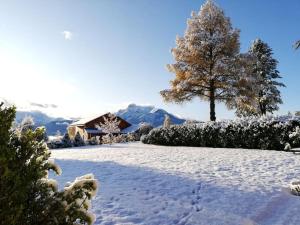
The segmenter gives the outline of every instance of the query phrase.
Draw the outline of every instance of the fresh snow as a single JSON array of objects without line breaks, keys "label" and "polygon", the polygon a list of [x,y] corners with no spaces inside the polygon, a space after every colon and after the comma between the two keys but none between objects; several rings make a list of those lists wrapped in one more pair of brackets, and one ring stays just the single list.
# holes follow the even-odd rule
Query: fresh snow
[{"label": "fresh snow", "polygon": [[124,119],[132,125],[131,131],[135,131],[134,128],[136,127],[140,127],[141,124],[146,123],[147,123],[154,127],[157,127],[162,125],[166,114],[170,117],[172,124],[181,124],[185,122],[185,120],[174,115],[169,113],[166,111],[162,109],[156,108],[153,106],[143,106],[132,104],[131,104],[125,109],[120,110],[115,114],[118,116]]},{"label": "fresh snow", "polygon": [[71,181],[81,175],[93,173],[99,182],[99,190],[95,198],[92,202],[92,209],[96,216],[95,224],[108,225],[116,224],[129,225],[139,224],[152,225],[166,225],[170,224],[201,225],[296,225],[300,224],[300,197],[291,195],[288,190],[289,183],[300,178],[300,156],[285,152],[236,149],[224,149],[181,147],[168,147],[148,145],[138,143],[107,145],[59,150],[52,150],[52,156],[63,171],[61,176],[50,176],[58,180],[60,190],[65,182]]}]

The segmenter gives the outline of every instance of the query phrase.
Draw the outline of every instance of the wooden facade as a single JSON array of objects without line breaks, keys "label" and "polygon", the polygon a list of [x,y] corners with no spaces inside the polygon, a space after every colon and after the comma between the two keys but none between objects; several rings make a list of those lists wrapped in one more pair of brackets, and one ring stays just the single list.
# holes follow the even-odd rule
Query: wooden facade
[{"label": "wooden facade", "polygon": [[[90,120],[86,120],[80,121],[73,123],[68,127],[68,131],[70,138],[74,138],[78,131],[85,141],[86,140],[90,139],[92,137],[106,135],[95,127],[101,123],[104,123],[104,118],[108,118],[110,114],[111,113],[108,113],[101,116],[94,118]],[[119,126],[121,133],[123,132],[121,131],[131,126],[131,124],[121,118],[116,116],[119,122],[120,121]]]}]

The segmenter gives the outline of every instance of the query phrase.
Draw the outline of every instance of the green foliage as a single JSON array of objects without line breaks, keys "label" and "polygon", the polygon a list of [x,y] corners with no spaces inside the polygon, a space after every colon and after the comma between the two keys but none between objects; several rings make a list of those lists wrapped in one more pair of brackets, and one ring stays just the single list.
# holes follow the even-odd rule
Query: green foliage
[{"label": "green foliage", "polygon": [[251,119],[247,119],[235,121],[211,122],[200,124],[196,124],[176,125],[169,128],[161,128],[153,129],[148,135],[143,137],[142,142],[148,144],[152,144],[172,146],[184,146],[207,147],[234,148],[262,149],[279,150],[284,150],[287,144],[291,145],[291,147],[300,147],[299,129],[300,124],[300,120],[293,120],[283,121],[274,119],[255,118]]},{"label": "green foliage", "polygon": [[0,216],[2,224],[17,224],[17,219],[21,214],[24,207],[22,204],[17,203],[18,200],[22,201],[23,193],[14,192],[25,182],[21,180],[22,178],[16,175],[17,171],[15,171],[16,167],[15,166],[14,161],[17,156],[16,152],[11,151],[9,144],[12,131],[10,129],[12,126],[15,116],[15,108],[6,108],[2,109],[3,103],[0,106],[0,193],[2,193],[0,197]]},{"label": "green foliage", "polygon": [[12,129],[12,124],[15,117],[15,107],[5,108],[1,104],[0,109],[0,190],[1,194],[0,199],[0,223],[12,225],[33,225],[37,224],[50,225],[73,225],[76,221],[76,224],[92,224],[93,218],[88,211],[89,201],[95,194],[97,187],[96,180],[90,175],[79,178],[73,182],[70,186],[61,191],[57,191],[57,185],[56,181],[48,178],[48,171],[52,170],[58,174],[61,172],[59,167],[53,161],[49,159],[50,153],[45,143],[45,128],[37,128],[34,130],[29,126],[22,126],[16,129]]}]

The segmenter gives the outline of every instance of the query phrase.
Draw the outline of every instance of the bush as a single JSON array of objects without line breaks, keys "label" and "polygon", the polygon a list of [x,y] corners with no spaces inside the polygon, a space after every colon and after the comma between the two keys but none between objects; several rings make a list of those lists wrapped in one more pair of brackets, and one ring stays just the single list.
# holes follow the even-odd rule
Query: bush
[{"label": "bush", "polygon": [[55,149],[64,148],[64,146],[61,139],[54,139],[47,142],[47,144],[48,148],[51,149]]},{"label": "bush", "polygon": [[60,224],[69,225],[80,224],[85,225],[94,223],[94,216],[89,212],[91,199],[95,195],[97,188],[97,183],[92,174],[77,178],[74,182],[69,184],[62,190],[58,191],[56,181],[48,178],[48,172],[52,169],[58,176],[61,172],[60,168],[50,159],[51,153],[49,152],[44,140],[45,134],[45,128],[38,128],[34,129],[26,125],[20,128],[12,129],[12,124],[15,117],[15,108],[3,108],[0,103],[0,190],[1,194],[0,209],[0,224],[19,225],[31,225],[36,224],[51,225]]},{"label": "bush", "polygon": [[127,141],[127,135],[125,134],[120,134],[114,137],[114,143],[126,143]]},{"label": "bush", "polygon": [[143,137],[142,142],[148,144],[152,144],[172,146],[184,146],[207,147],[234,148],[263,149],[284,150],[288,143],[292,148],[300,146],[299,130],[300,124],[300,120],[295,118],[287,117],[264,117],[258,118],[252,117],[250,118],[245,118],[232,121],[211,122],[196,124],[175,125],[168,128],[158,128],[154,129],[147,135]]},{"label": "bush", "polygon": [[114,143],[115,138],[113,134],[107,134],[103,136],[102,135],[101,142],[101,143],[106,144],[110,144],[110,145]]},{"label": "bush", "polygon": [[291,183],[290,186],[290,191],[293,195],[300,196],[300,183],[299,181],[295,181]]},{"label": "bush", "polygon": [[72,147],[73,145],[73,143],[68,133],[69,132],[66,132],[61,140],[62,146],[64,148]]},{"label": "bush", "polygon": [[126,140],[127,142],[131,142],[138,141],[136,136],[135,133],[128,133],[126,136]]},{"label": "bush", "polygon": [[87,141],[89,145],[99,145],[100,143],[99,137],[92,137]]},{"label": "bush", "polygon": [[75,136],[73,141],[73,145],[76,147],[85,146],[85,142],[79,132],[77,132]]},{"label": "bush", "polygon": [[134,132],[134,136],[136,141],[139,141],[143,135],[145,135],[149,134],[149,133],[153,128],[153,126],[149,125],[151,124],[145,123],[141,125],[140,128],[139,128]]}]

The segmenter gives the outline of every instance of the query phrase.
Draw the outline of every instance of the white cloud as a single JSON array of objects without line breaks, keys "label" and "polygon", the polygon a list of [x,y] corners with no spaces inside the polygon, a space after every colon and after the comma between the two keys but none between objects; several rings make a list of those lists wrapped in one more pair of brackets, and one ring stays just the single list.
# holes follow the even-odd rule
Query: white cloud
[{"label": "white cloud", "polygon": [[55,108],[59,107],[55,104],[40,103],[34,102],[30,102],[30,104],[29,102],[30,106],[40,108],[46,108],[44,109],[51,108]]},{"label": "white cloud", "polygon": [[63,35],[65,40],[72,40],[73,36],[73,33],[70,31],[65,30],[65,31],[62,32],[62,36]]}]

